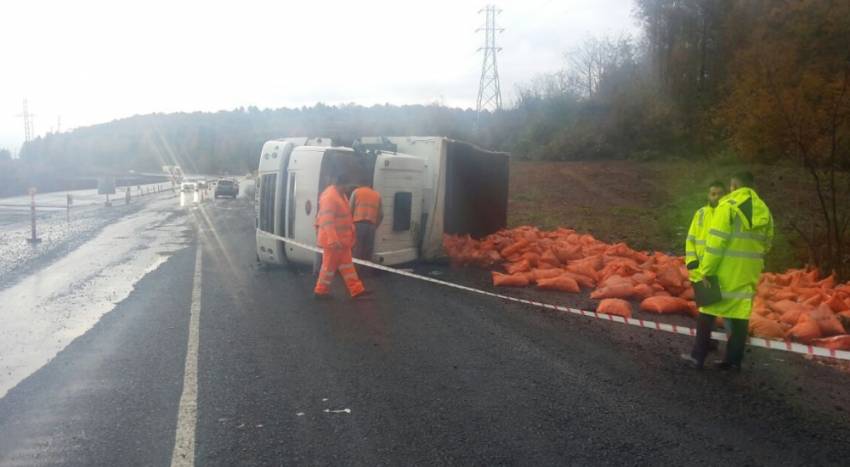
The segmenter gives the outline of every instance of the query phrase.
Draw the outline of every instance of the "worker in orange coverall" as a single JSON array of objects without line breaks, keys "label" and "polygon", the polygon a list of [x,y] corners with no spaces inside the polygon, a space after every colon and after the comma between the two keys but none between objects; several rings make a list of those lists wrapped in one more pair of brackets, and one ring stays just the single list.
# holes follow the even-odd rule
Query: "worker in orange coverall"
[{"label": "worker in orange coverall", "polygon": [[323,249],[322,263],[314,291],[315,297],[321,299],[330,297],[330,286],[337,271],[341,274],[352,298],[364,298],[369,295],[359,278],[352,262],[352,248],[355,242],[355,230],[347,196],[349,189],[349,176],[344,173],[336,177],[335,183],[326,188],[320,196],[316,223],[318,230],[317,245]]}]

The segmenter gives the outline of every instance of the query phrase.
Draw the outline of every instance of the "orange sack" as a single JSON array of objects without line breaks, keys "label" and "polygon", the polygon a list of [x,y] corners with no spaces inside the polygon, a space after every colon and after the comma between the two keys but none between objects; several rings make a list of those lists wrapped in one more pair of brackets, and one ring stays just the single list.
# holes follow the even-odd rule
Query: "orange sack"
[{"label": "orange sack", "polygon": [[565,264],[569,261],[574,260],[581,259],[583,256],[580,245],[572,245],[574,246],[558,247],[554,247],[553,251],[556,256],[561,262]]},{"label": "orange sack", "polygon": [[820,329],[822,336],[826,337],[836,335],[845,334],[846,332],[843,326],[837,317],[833,313],[830,307],[826,304],[821,304],[818,308],[809,313],[809,316],[816,321]]},{"label": "orange sack", "polygon": [[843,335],[839,335],[826,338],[812,339],[811,344],[816,346],[823,347],[833,350],[850,350],[850,335],[845,334]]},{"label": "orange sack", "polygon": [[516,274],[522,272],[527,272],[531,270],[531,266],[528,260],[524,259],[524,260],[506,265],[506,271],[510,274]]},{"label": "orange sack", "polygon": [[691,309],[687,300],[678,297],[654,296],[646,299],[641,302],[640,307],[641,310],[649,312],[662,314],[677,313],[690,313]]},{"label": "orange sack", "polygon": [[813,340],[822,337],[820,329],[817,322],[807,314],[803,314],[796,325],[787,332],[786,337],[795,341],[807,344]]},{"label": "orange sack", "polygon": [[754,336],[765,338],[778,339],[783,339],[785,336],[785,332],[781,324],[770,319],[764,318],[754,313],[749,320],[749,333]]},{"label": "orange sack", "polygon": [[567,275],[561,275],[557,277],[545,279],[538,279],[537,284],[539,288],[547,290],[556,290],[574,293],[580,293],[580,288],[575,280]]},{"label": "orange sack", "polygon": [[682,292],[679,296],[684,299],[689,301],[695,299],[695,292],[693,288],[691,287],[687,287],[684,292]]},{"label": "orange sack", "polygon": [[643,300],[650,297],[654,295],[655,291],[652,287],[644,283],[640,283],[634,286],[633,293],[634,297],[639,298],[637,299]]},{"label": "orange sack", "polygon": [[574,262],[568,265],[567,265],[565,269],[576,274],[580,274],[591,278],[596,281],[600,280],[599,279],[598,274],[591,264],[583,262]]},{"label": "orange sack", "polygon": [[551,249],[548,249],[540,256],[539,263],[549,264],[556,267],[561,267],[561,262],[552,251]]},{"label": "orange sack", "polygon": [[769,305],[772,310],[781,315],[781,321],[787,324],[793,325],[797,323],[801,315],[810,310],[811,309],[804,305],[788,300],[782,300]]},{"label": "orange sack", "polygon": [[551,269],[533,269],[531,273],[534,276],[535,280],[547,279],[560,276],[565,273],[560,269],[553,268]]},{"label": "orange sack", "polygon": [[517,274],[503,274],[496,272],[492,272],[492,277],[494,286],[510,286],[523,287],[529,285],[529,281],[526,275],[521,273]]},{"label": "orange sack", "polygon": [[677,266],[671,264],[658,272],[657,279],[658,283],[669,289],[673,288],[677,289],[682,287],[683,278],[681,277],[679,269]]},{"label": "orange sack", "polygon": [[531,243],[527,240],[521,240],[512,244],[505,248],[500,252],[501,256],[506,258],[520,252],[524,248],[526,247]]},{"label": "orange sack", "polygon": [[656,277],[655,273],[649,271],[645,271],[640,273],[636,274],[631,277],[632,281],[636,284],[642,284],[651,285],[655,281]]},{"label": "orange sack", "polygon": [[587,288],[592,288],[596,287],[596,281],[588,276],[583,275],[564,270],[563,274],[572,278],[582,287]]},{"label": "orange sack", "polygon": [[608,299],[603,299],[599,304],[596,311],[600,313],[615,315],[621,316],[625,318],[630,318],[632,315],[632,306],[628,301],[614,298],[610,298]]},{"label": "orange sack", "polygon": [[591,293],[591,298],[594,299],[619,298],[624,299],[632,297],[634,294],[634,287],[630,284],[626,282],[620,282],[607,287],[603,287],[596,290]]},{"label": "orange sack", "polygon": [[834,293],[830,299],[826,302],[835,313],[839,313],[846,310],[850,309],[845,301],[841,299],[839,293]]}]

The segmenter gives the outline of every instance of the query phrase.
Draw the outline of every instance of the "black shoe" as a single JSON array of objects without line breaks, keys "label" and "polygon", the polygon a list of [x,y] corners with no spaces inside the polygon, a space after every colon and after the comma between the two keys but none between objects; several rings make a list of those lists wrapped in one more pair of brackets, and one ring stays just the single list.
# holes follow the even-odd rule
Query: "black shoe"
[{"label": "black shoe", "polygon": [[680,358],[684,361],[687,367],[699,370],[703,370],[703,362],[701,362],[695,358],[691,354],[685,353],[680,354]]},{"label": "black shoe", "polygon": [[740,372],[741,368],[740,364],[734,364],[729,362],[723,361],[715,361],[714,364],[714,368],[718,370],[723,371]]}]

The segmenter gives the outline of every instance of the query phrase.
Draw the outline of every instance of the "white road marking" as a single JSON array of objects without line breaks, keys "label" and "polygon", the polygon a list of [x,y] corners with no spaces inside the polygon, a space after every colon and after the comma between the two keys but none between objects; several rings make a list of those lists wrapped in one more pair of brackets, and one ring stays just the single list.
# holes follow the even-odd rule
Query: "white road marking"
[{"label": "white road marking", "polygon": [[345,413],[350,414],[352,409],[346,408],[345,409],[337,410],[324,409],[324,412],[327,413]]},{"label": "white road marking", "polygon": [[171,466],[195,466],[195,435],[197,420],[197,373],[199,334],[199,317],[201,309],[202,265],[202,247],[199,240],[197,248],[194,272],[187,351],[184,372],[183,389],[179,403],[178,416]]}]

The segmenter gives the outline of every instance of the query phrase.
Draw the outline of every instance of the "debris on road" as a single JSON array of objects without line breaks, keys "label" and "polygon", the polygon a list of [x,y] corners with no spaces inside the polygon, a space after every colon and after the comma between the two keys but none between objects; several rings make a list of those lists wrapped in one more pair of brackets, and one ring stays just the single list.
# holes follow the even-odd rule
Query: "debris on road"
[{"label": "debris on road", "polygon": [[[478,240],[469,236],[449,235],[444,236],[444,248],[454,264],[504,270],[491,272],[493,285],[519,287],[535,285],[541,290],[553,290],[576,294],[583,289],[592,289],[590,297],[600,301],[597,312],[631,317],[632,307],[628,300],[639,301],[641,311],[659,314],[681,314],[696,317],[698,310],[683,258],[658,252],[651,253],[633,250],[624,243],[609,244],[567,228],[545,231],[528,225],[500,231]],[[782,339],[840,350],[850,350],[850,284],[837,284],[833,275],[820,279],[818,271],[813,269],[792,269],[783,274],[764,273],[759,282],[749,325],[750,334],[758,337]]]}]

